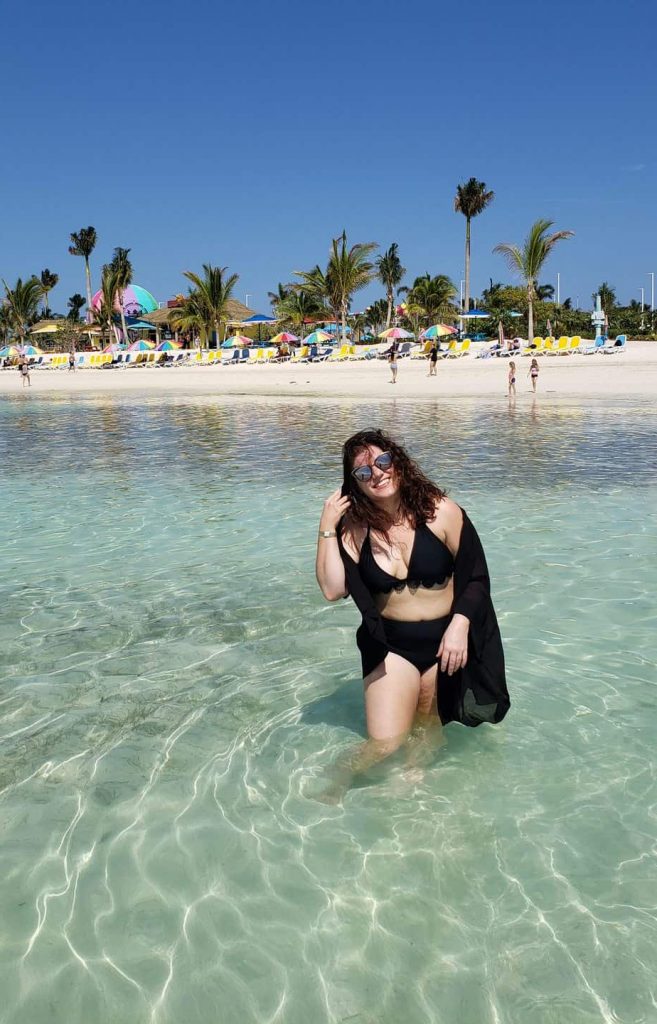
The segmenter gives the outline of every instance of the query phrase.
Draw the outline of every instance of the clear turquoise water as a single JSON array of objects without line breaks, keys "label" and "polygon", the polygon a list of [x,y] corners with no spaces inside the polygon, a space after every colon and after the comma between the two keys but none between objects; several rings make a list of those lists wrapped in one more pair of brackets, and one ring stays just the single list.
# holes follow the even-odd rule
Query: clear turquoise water
[{"label": "clear turquoise water", "polygon": [[[0,405],[0,674],[0,1021],[7,1024],[250,1024],[399,1024],[577,1024],[657,1021],[655,609],[657,582],[657,416],[652,404],[578,405],[519,401],[387,405],[105,398],[43,401],[20,395]],[[377,422],[395,431],[473,517],[486,543],[507,655],[513,709],[501,727],[454,728],[422,772],[395,762],[330,807],[311,797],[327,766],[364,735],[358,661],[353,635],[359,617],[350,603],[323,604],[313,578],[314,543],[321,501],[338,482],[339,443],[351,431]]]}]

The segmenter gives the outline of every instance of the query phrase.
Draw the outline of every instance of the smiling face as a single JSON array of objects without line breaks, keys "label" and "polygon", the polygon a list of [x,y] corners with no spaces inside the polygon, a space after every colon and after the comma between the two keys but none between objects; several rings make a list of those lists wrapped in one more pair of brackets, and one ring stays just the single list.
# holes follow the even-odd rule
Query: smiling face
[{"label": "smiling face", "polygon": [[369,446],[358,451],[353,460],[352,470],[362,466],[370,466],[372,470],[372,477],[367,481],[361,481],[352,476],[353,483],[366,497],[375,502],[394,497],[399,492],[399,480],[393,463],[389,469],[381,469],[374,464],[374,460],[384,452],[382,448],[375,446]]}]

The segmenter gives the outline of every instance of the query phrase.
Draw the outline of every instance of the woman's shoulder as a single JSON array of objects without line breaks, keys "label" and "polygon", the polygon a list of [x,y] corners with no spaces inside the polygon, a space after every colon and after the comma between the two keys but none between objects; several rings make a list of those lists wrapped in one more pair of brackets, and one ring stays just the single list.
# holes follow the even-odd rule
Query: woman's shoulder
[{"label": "woman's shoulder", "polygon": [[463,523],[463,511],[459,505],[445,495],[436,500],[434,508],[434,518],[427,521],[427,526],[454,552],[458,549],[460,536]]}]

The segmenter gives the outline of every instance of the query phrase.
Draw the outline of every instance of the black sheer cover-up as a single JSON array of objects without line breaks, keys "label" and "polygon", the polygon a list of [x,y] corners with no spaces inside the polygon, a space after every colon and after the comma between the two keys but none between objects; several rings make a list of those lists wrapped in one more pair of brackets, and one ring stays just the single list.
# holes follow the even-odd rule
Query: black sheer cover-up
[{"label": "black sheer cover-up", "polygon": [[[504,655],[500,632],[490,593],[490,579],[482,545],[474,526],[463,509],[463,522],[459,547],[454,564],[454,596],[450,616],[461,613],[470,620],[467,666],[451,675],[441,675],[438,690],[438,712],[443,725],[453,721],[475,728],[483,722],[499,723],[511,707],[506,683]],[[361,578],[358,564],[343,547],[341,523],[338,528],[338,545],[345,569],[347,590],[361,613],[362,621],[355,637],[361,653],[363,676],[367,675],[381,663],[390,650],[385,633],[383,621],[372,594]]]}]

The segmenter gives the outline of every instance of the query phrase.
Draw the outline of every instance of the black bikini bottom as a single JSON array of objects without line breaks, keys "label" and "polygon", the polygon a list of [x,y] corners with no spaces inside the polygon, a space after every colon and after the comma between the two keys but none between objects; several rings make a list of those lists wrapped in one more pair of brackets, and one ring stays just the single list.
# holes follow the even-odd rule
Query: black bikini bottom
[{"label": "black bikini bottom", "polygon": [[387,644],[390,651],[404,658],[415,666],[421,673],[437,662],[438,649],[443,636],[451,619],[450,615],[434,620],[408,622],[395,620],[382,617]]}]

